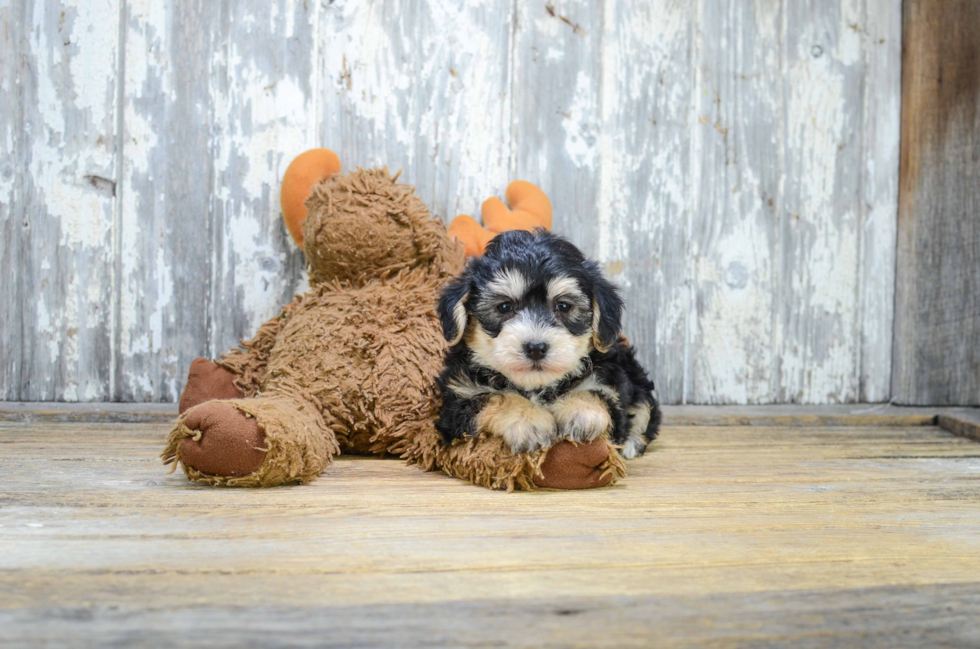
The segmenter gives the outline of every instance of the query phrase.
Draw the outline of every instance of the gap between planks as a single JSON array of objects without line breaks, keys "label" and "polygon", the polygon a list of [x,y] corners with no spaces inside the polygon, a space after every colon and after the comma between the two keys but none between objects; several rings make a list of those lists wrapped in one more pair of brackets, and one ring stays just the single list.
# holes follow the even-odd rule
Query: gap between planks
[{"label": "gap between planks", "polygon": [[[785,426],[789,427],[866,426],[937,426],[952,433],[980,443],[980,408],[960,407],[906,407],[887,404],[806,405],[723,406],[711,405],[663,405],[664,426]],[[139,403],[2,402],[0,406],[0,421],[48,423],[163,423],[171,421],[177,416],[176,404]]]}]

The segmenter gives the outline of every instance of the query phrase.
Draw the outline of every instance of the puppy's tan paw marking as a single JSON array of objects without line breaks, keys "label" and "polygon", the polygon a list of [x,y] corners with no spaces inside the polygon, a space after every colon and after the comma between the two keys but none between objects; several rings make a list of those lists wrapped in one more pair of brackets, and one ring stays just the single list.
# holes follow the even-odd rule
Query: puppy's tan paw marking
[{"label": "puppy's tan paw marking", "polygon": [[556,402],[551,408],[558,426],[560,436],[567,439],[578,442],[589,442],[593,441],[610,430],[612,426],[611,416],[602,400],[594,394],[586,392],[575,393]]},{"label": "puppy's tan paw marking", "polygon": [[531,452],[550,447],[556,437],[556,426],[554,418],[550,412],[532,403],[519,395],[510,393],[502,393],[492,397],[477,418],[477,427],[481,430],[487,430],[502,437],[514,453]]}]

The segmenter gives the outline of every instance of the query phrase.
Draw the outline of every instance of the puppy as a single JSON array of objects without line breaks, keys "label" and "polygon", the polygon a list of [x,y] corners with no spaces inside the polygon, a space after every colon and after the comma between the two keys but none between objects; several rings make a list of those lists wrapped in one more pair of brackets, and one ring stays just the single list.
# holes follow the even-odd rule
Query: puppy
[{"label": "puppy", "polygon": [[623,302],[595,262],[587,260],[572,243],[541,229],[534,232],[509,231],[494,237],[483,256],[471,260],[462,274],[444,288],[437,306],[444,334],[450,346],[438,385],[442,395],[442,407],[437,425],[446,442],[486,431],[501,436],[514,453],[531,452],[549,447],[560,438],[586,443],[606,434],[625,459],[640,456],[657,434],[661,416],[654,385],[636,359],[633,348],[619,340]]}]

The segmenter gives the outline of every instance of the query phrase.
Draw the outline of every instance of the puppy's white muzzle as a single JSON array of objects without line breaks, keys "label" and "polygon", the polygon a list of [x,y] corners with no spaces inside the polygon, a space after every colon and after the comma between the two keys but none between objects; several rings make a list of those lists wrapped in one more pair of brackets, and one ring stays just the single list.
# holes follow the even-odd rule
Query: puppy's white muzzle
[{"label": "puppy's white muzzle", "polygon": [[566,328],[551,321],[549,314],[538,314],[528,311],[523,311],[504,324],[498,336],[494,338],[480,331],[473,349],[481,363],[502,373],[516,385],[526,388],[540,388],[555,382],[576,369],[589,350],[589,335],[574,336]]}]

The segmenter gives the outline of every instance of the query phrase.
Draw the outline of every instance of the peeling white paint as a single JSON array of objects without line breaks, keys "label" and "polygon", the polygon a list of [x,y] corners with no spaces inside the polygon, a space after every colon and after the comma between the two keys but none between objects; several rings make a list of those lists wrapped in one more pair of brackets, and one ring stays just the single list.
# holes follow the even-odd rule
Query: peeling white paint
[{"label": "peeling white paint", "polygon": [[[555,228],[598,256],[629,300],[625,332],[639,347],[667,401],[762,403],[778,401],[831,402],[887,398],[889,388],[899,119],[901,13],[890,0],[834,0],[822,3],[563,1],[549,11],[534,3],[487,0],[467,3],[245,2],[222,23],[219,7],[205,2],[192,25],[168,1],[128,0],[125,11],[125,83],[118,106],[119,3],[65,1],[55,8],[35,2],[23,40],[32,78],[0,80],[5,97],[24,87],[32,96],[25,182],[0,168],[0,197],[17,196],[33,240],[47,247],[31,261],[40,293],[33,306],[31,398],[101,399],[113,396],[93,369],[116,334],[117,397],[136,399],[176,398],[192,355],[216,354],[256,328],[306,284],[300,257],[280,224],[278,185],[291,156],[313,145],[336,149],[346,168],[379,164],[398,168],[439,217],[471,212],[520,174],[549,190],[556,208]],[[18,146],[19,126],[0,116],[5,152]],[[173,182],[190,168],[194,188]],[[111,243],[118,234],[118,285]]]},{"label": "peeling white paint", "polygon": [[118,11],[115,2],[78,6],[73,2],[55,6],[39,2],[23,15],[27,23],[14,30],[25,64],[17,68],[16,94],[0,108],[15,118],[25,150],[14,152],[26,166],[0,174],[6,192],[17,195],[21,213],[10,215],[16,220],[18,233],[27,240],[18,270],[24,274],[9,285],[31,295],[19,303],[26,305],[24,343],[16,342],[23,364],[15,375],[16,385],[2,387],[4,394],[28,400],[77,400],[81,393],[107,398],[104,342],[110,324],[102,303],[109,300],[112,258],[109,243],[113,204],[111,179],[114,174],[115,61],[118,31]]},{"label": "peeling white paint", "polygon": [[592,90],[593,81],[590,75],[584,70],[580,70],[576,78],[574,94],[563,123],[566,135],[565,140],[565,151],[572,162],[580,167],[585,167],[591,170],[596,167],[598,136],[597,127],[590,117],[597,111],[596,96]]}]

